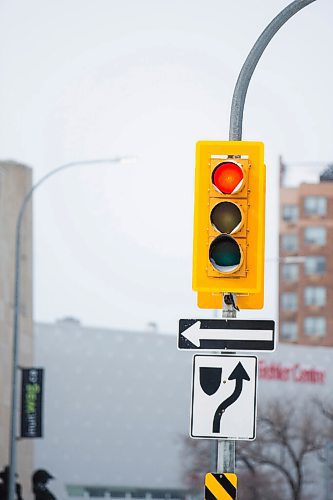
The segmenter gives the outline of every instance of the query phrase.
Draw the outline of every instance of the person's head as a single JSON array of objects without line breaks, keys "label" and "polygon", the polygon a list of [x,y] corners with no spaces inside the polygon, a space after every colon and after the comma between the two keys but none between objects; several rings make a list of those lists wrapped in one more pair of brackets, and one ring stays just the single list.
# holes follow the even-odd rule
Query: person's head
[{"label": "person's head", "polygon": [[35,484],[39,483],[46,484],[50,479],[54,479],[54,478],[50,473],[43,469],[38,469],[40,470],[35,471],[33,475],[32,476],[32,482]]},{"label": "person's head", "polygon": [[[2,481],[4,482],[8,482],[9,480],[9,467],[7,464],[1,472],[0,470],[0,479],[4,480]],[[18,477],[18,474],[15,474],[16,477]]]},{"label": "person's head", "polygon": [[3,470],[0,473],[0,477],[4,482],[7,481],[8,481],[9,473],[9,467],[7,466],[5,466]]}]

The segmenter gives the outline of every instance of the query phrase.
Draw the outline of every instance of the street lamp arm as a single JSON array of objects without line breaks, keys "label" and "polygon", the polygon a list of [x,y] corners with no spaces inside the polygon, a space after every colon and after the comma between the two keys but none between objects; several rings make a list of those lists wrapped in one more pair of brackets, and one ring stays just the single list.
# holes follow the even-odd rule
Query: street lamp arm
[{"label": "street lamp arm", "polygon": [[17,225],[16,234],[19,232],[23,217],[26,207],[30,200],[35,190],[48,179],[53,176],[59,172],[72,167],[76,166],[80,166],[96,164],[120,163],[126,158],[122,157],[116,157],[112,159],[99,159],[76,161],[70,162],[62,165],[52,170],[39,179],[32,187],[29,192],[25,195],[19,213],[17,221]]},{"label": "street lamp arm", "polygon": [[237,80],[234,91],[232,101],[230,117],[229,140],[239,141],[242,140],[242,125],[245,100],[249,84],[254,71],[265,49],[274,36],[287,21],[299,11],[316,0],[295,0],[282,10],[269,24],[258,38],[248,55],[242,67]]}]

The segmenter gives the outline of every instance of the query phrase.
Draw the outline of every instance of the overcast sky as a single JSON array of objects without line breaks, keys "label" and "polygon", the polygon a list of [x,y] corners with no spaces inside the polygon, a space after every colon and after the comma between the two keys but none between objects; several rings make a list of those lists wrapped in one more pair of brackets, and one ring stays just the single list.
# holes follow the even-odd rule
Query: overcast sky
[{"label": "overcast sky", "polygon": [[[211,312],[197,309],[195,295],[191,288],[194,152],[196,140],[228,140],[229,111],[233,89],[240,69],[253,43],[268,23],[288,2],[280,0],[201,0],[19,0],[0,0],[0,100],[0,158],[17,160],[33,167],[35,181],[53,168],[67,161],[134,154],[139,158],[135,165],[88,166],[66,171],[49,180],[34,196],[34,319],[50,322],[65,316],[76,316],[86,325],[142,329],[151,321],[158,323],[160,331],[176,332],[178,318],[210,316]],[[244,116],[243,140],[259,140],[265,142],[267,171],[266,303],[264,311],[251,312],[251,317],[272,318],[276,316],[277,282],[278,186],[278,158],[280,154],[288,162],[311,161],[326,162],[333,161],[332,46],[333,1],[318,0],[299,13],[275,36],[258,65],[250,85]]]}]

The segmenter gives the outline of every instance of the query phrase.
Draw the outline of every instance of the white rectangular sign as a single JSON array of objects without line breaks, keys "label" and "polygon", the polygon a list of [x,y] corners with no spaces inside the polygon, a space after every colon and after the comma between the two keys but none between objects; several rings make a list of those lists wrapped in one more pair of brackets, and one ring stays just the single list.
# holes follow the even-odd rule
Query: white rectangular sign
[{"label": "white rectangular sign", "polygon": [[191,438],[210,438],[232,440],[255,440],[256,418],[257,366],[257,356],[205,355],[194,355],[193,362],[192,397],[191,420]]},{"label": "white rectangular sign", "polygon": [[271,320],[248,320],[226,319],[179,319],[179,326],[178,348],[188,350],[225,351],[258,351],[273,351],[275,348],[275,323]]}]

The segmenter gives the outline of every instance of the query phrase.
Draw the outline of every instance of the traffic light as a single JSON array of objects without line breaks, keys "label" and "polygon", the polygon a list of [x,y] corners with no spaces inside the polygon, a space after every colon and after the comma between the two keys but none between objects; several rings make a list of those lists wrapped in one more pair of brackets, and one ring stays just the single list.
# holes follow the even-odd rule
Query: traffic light
[{"label": "traffic light", "polygon": [[237,293],[237,305],[242,309],[259,309],[263,307],[264,269],[265,199],[265,172],[263,143],[257,142],[234,141],[201,141],[197,143],[196,154],[194,234],[193,269],[193,289],[198,292],[198,306],[204,308],[222,308],[223,293]]}]

